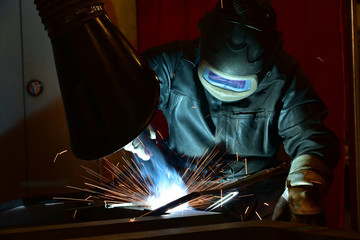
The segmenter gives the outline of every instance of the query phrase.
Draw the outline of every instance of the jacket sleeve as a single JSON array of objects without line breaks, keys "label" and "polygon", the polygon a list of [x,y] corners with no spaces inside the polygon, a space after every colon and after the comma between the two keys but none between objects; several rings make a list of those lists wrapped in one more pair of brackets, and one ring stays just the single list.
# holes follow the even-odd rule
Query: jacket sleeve
[{"label": "jacket sleeve", "polygon": [[171,83],[179,61],[181,56],[180,43],[176,41],[174,42],[168,43],[161,46],[157,47],[147,50],[142,54],[142,58],[146,61],[150,68],[152,68],[159,80],[160,86],[160,90],[159,109],[163,109],[167,106],[169,99],[171,87]]},{"label": "jacket sleeve", "polygon": [[278,127],[280,135],[283,139],[285,150],[293,161],[289,176],[296,172],[303,172],[303,179],[296,173],[297,179],[294,183],[306,180],[306,173],[316,173],[319,177],[323,178],[326,183],[331,183],[333,177],[332,172],[337,163],[339,155],[339,144],[336,135],[325,126],[323,121],[327,114],[327,108],[315,92],[309,80],[301,70],[297,64],[291,78],[287,89],[283,97],[283,106],[280,113]]}]

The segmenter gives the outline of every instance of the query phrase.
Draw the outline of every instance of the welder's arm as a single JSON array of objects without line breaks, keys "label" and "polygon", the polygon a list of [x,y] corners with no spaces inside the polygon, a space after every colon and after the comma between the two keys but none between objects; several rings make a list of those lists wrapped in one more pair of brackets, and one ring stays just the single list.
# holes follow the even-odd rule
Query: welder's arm
[{"label": "welder's arm", "polygon": [[323,216],[325,205],[325,197],[333,179],[333,170],[337,164],[339,153],[338,138],[322,123],[327,114],[327,108],[319,98],[313,89],[309,81],[299,67],[288,90],[283,99],[284,104],[279,117],[279,134],[284,138],[284,147],[288,155],[292,158],[291,167],[286,183],[286,189],[282,197],[279,201],[274,211],[273,219],[277,220],[289,220],[299,222],[318,224],[323,223]]},{"label": "welder's arm", "polygon": [[[142,53],[142,59],[146,61],[149,67],[153,70],[157,77],[159,81],[160,89],[160,94],[158,106],[158,109],[163,110],[166,108],[169,100],[171,83],[170,83],[176,69],[176,66],[179,60],[180,55],[178,49],[178,42],[172,42],[174,43],[165,44],[161,46],[149,49]],[[145,139],[150,140],[156,140],[156,134],[152,127],[149,125],[145,131],[135,139],[124,147],[124,150],[129,151],[135,154],[140,158],[144,160],[149,160],[151,157],[151,153],[149,149],[146,145],[146,141],[142,141]]]}]

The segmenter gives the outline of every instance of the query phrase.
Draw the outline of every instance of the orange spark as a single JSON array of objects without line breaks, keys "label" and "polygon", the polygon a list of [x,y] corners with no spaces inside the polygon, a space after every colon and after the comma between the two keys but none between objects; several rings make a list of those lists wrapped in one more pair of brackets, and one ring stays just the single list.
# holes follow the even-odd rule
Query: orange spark
[{"label": "orange spark", "polygon": [[248,206],[245,211],[245,213],[246,215],[249,209],[249,206]]},{"label": "orange spark", "polygon": [[160,136],[162,140],[163,139],[164,141],[164,139],[160,131],[158,129],[157,132]]},{"label": "orange spark", "polygon": [[255,211],[256,214],[261,221],[262,219],[258,213],[259,212]]},{"label": "orange spark", "polygon": [[56,159],[57,161],[58,156],[67,152],[67,150],[64,150],[56,154],[55,159],[54,157],[53,163],[55,163]]},{"label": "orange spark", "polygon": [[217,139],[219,137],[223,129],[222,127],[216,137]]},{"label": "orange spark", "polygon": [[238,198],[249,197],[249,196],[253,196],[255,194],[249,194],[245,195],[242,195],[238,196]]},{"label": "orange spark", "polygon": [[[84,188],[68,187],[80,190],[89,194],[85,199],[67,198],[67,200],[97,203],[98,202],[103,202],[117,204],[136,202],[137,203],[142,203],[146,206],[148,197],[152,195],[155,188],[154,183],[145,165],[142,161],[137,161],[132,158],[128,159],[121,156],[121,163],[113,164],[106,158],[102,159],[106,164],[103,165],[103,171],[106,171],[110,174],[101,174],[84,166],[81,166],[84,171],[91,176],[83,176],[87,181]],[[192,192],[216,189],[220,191],[227,183],[219,183],[219,179],[218,175],[224,167],[228,167],[229,163],[221,161],[222,155],[219,161],[213,161],[220,151],[216,146],[210,151],[205,146],[204,153],[201,157],[188,157],[188,161],[191,165],[196,163],[197,169],[185,169],[179,173],[185,184],[188,192]],[[207,207],[219,199],[218,195],[204,195],[189,202],[189,206],[201,209]],[[164,173],[170,174],[167,168]],[[143,216],[150,214],[146,212]],[[181,156],[185,157],[186,153]]]},{"label": "orange spark", "polygon": [[247,175],[248,174],[247,163],[247,158],[244,159],[245,163],[245,174]]},{"label": "orange spark", "polygon": [[322,58],[318,57],[316,58],[321,61],[322,63],[326,63],[325,62]]}]

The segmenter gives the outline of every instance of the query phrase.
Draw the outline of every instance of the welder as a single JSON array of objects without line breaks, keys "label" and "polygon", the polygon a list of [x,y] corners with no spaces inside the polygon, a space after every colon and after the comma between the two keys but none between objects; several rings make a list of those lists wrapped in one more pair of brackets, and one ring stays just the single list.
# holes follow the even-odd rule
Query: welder
[{"label": "welder", "polygon": [[[218,3],[213,11],[206,13],[199,23],[200,36],[197,40],[176,41],[146,51],[143,56],[156,74],[160,82],[160,96],[159,107],[168,122],[169,136],[163,147],[164,151],[168,150],[172,164],[179,168],[189,167],[182,156],[191,157],[201,156],[207,148],[218,148],[221,158],[233,163],[223,172],[225,180],[236,179],[279,164],[282,148],[290,160],[291,166],[288,176],[269,179],[246,190],[247,195],[238,197],[222,208],[227,217],[237,220],[274,219],[317,224],[324,224],[325,197],[333,177],[333,170],[337,163],[339,147],[337,137],[322,123],[327,114],[327,108],[316,93],[295,59],[282,50],[282,38],[276,24],[276,14],[269,0],[223,0]],[[124,147],[145,159],[149,158],[143,146],[135,141]]]}]

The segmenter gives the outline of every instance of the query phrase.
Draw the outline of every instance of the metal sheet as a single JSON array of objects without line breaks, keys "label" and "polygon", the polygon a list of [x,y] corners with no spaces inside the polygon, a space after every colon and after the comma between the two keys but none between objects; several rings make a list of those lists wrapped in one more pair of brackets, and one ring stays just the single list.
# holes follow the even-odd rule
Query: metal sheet
[{"label": "metal sheet", "polygon": [[[132,222],[128,217],[117,219],[90,221],[73,223],[50,225],[42,225],[4,229],[0,229],[0,238],[9,240],[16,239],[70,239],[74,240],[127,239],[219,239],[225,238],[244,239],[265,239],[270,240],[274,239],[279,240],[283,239],[302,240],[317,240],[334,239],[332,240],[360,239],[359,233],[342,231],[309,225],[284,222],[269,221],[225,222],[221,214],[195,211],[187,211],[180,213],[154,217],[149,217],[137,218]],[[127,209],[118,209],[119,217],[124,217],[127,210],[133,216],[141,212]],[[50,210],[48,213],[53,214]]]}]

